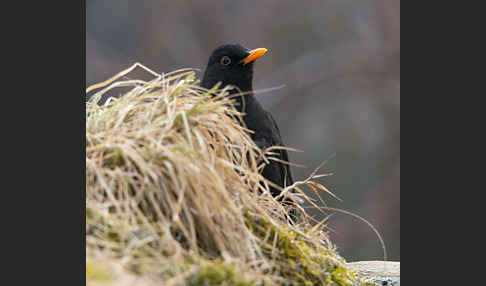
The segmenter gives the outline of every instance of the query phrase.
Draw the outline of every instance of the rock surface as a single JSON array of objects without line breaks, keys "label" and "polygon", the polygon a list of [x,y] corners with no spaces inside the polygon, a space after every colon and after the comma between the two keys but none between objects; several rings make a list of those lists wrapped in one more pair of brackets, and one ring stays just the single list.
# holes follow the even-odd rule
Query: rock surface
[{"label": "rock surface", "polygon": [[390,286],[400,286],[400,262],[386,261],[388,262],[380,261],[360,261],[358,262],[353,262],[347,263],[348,266],[362,275],[373,280],[376,284],[381,286],[385,285]]}]

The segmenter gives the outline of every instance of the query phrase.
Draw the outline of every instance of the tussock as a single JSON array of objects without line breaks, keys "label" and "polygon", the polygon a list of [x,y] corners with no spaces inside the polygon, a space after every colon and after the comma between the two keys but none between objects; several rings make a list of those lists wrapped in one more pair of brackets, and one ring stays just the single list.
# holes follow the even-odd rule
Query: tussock
[{"label": "tussock", "polygon": [[[298,284],[351,285],[356,277],[345,269],[344,262],[335,252],[323,230],[325,223],[312,227],[304,210],[298,209],[303,220],[298,226],[287,223],[287,210],[268,194],[268,183],[259,173],[265,161],[271,157],[271,150],[259,150],[250,138],[249,133],[241,124],[241,117],[232,104],[232,99],[227,96],[229,88],[206,90],[199,88],[192,70],[181,70],[170,74],[160,75],[142,66],[156,78],[150,81],[133,80],[115,81],[140,64],[95,87],[106,87],[92,96],[86,103],[86,233],[87,263],[91,273],[110,272],[107,268],[117,264],[125,273],[98,279],[87,271],[88,285],[108,285],[130,284],[131,279],[139,279],[136,285],[150,285],[163,281],[167,285],[280,285],[292,282]],[[111,98],[100,106],[99,101],[105,92],[120,86],[132,86],[132,90],[118,98]],[[325,187],[306,179],[301,186],[308,184],[315,191]],[[297,183],[285,189],[284,193],[291,197],[290,189],[302,192]]]}]

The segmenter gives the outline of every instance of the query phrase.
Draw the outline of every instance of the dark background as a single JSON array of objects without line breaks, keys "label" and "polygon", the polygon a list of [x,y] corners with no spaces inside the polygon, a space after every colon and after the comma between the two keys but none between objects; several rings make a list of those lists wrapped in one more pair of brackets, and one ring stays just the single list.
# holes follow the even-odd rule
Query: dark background
[{"label": "dark background", "polygon": [[[86,1],[86,86],[103,81],[138,61],[158,72],[169,72],[180,68],[191,67],[203,70],[211,51],[222,43],[239,43],[250,48],[265,47],[270,51],[255,64],[254,90],[286,85],[280,89],[258,95],[261,103],[272,113],[279,124],[283,139],[287,146],[302,150],[302,153],[290,152],[290,160],[308,168],[292,168],[294,179],[303,181],[323,160],[328,160],[321,172],[333,172],[333,176],[318,180],[344,201],[338,201],[327,195],[322,195],[328,205],[358,214],[372,223],[384,237],[390,260],[400,260],[400,0],[312,0],[299,2],[293,1],[138,1]],[[352,217],[336,213],[330,219],[331,238],[347,261],[383,259],[379,241],[368,226]],[[318,220],[326,215],[312,210]]]}]

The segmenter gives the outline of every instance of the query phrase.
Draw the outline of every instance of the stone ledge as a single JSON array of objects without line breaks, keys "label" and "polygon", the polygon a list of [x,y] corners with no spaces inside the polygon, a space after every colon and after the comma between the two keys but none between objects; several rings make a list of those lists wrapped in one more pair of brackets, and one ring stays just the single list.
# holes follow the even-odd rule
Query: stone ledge
[{"label": "stone ledge", "polygon": [[373,279],[376,283],[376,285],[399,286],[400,284],[400,262],[386,261],[388,262],[378,261],[360,261],[356,262],[351,262],[346,264],[351,268],[367,278]]}]

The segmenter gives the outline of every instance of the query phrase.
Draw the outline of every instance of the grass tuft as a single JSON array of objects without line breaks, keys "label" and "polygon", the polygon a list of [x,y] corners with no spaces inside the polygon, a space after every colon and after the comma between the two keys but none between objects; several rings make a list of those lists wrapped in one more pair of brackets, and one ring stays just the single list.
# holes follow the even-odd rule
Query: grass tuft
[{"label": "grass tuft", "polygon": [[[86,103],[86,211],[87,285],[128,285],[138,278],[137,285],[151,285],[163,281],[167,285],[356,285],[357,276],[346,269],[344,260],[338,255],[324,231],[325,223],[313,227],[304,209],[298,209],[303,221],[294,226],[287,222],[288,210],[269,195],[268,182],[259,174],[265,161],[271,154],[271,150],[260,150],[251,139],[248,130],[242,126],[241,114],[235,109],[233,100],[227,96],[230,87],[207,90],[198,87],[194,72],[188,69],[160,75],[142,66],[155,77],[150,81],[133,80],[117,82],[138,64],[107,81],[88,88],[88,92],[101,87]],[[284,195],[291,196],[290,189],[294,189],[309,201],[300,188],[307,185],[314,191],[328,192],[324,187],[308,179],[285,189]],[[98,103],[105,92],[120,86],[132,86],[131,90],[118,98],[111,98],[103,104]]]}]

